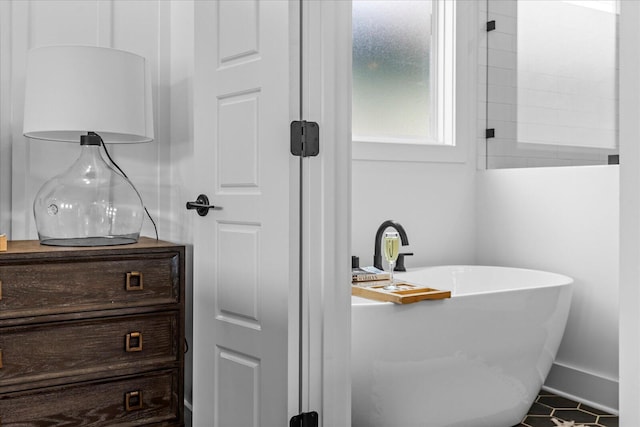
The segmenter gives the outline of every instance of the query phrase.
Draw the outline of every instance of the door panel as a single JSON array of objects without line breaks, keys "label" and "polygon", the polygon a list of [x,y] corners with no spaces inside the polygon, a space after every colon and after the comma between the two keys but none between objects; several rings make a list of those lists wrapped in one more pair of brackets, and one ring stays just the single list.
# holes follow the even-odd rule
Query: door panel
[{"label": "door panel", "polygon": [[249,224],[219,224],[218,231],[218,237],[220,244],[220,253],[218,269],[218,307],[220,311],[218,319],[238,324],[242,323],[254,329],[260,329],[259,303],[260,283],[259,261],[260,233],[260,227]]},{"label": "door panel", "polygon": [[[260,423],[259,396],[260,368],[260,361],[253,357],[218,347],[216,364],[219,368],[217,372],[218,379],[217,383],[219,388],[218,393],[220,397],[216,409],[218,413],[217,417],[220,426],[253,426],[268,425]],[[225,387],[233,387],[235,393],[225,393]],[[238,402],[242,402],[243,411],[237,411],[236,408]]]},{"label": "door panel", "polygon": [[[260,191],[258,180],[258,169],[259,125],[258,116],[260,108],[260,90],[256,89],[249,92],[231,94],[218,99],[218,121],[219,125],[218,156],[217,156],[219,191],[236,192],[256,192]],[[235,159],[242,159],[241,163]]]},{"label": "door panel", "polygon": [[290,42],[295,41],[298,16],[290,13],[291,5],[288,1],[195,1],[194,152],[197,180],[193,186],[193,194],[207,193],[211,204],[222,207],[196,219],[194,233],[194,426],[244,427],[253,426],[286,426],[289,418],[288,395],[290,377],[288,365],[290,348],[289,317],[296,299],[290,296],[290,279],[297,270],[290,242],[298,240],[297,218],[292,219],[298,195],[291,184],[297,175],[296,162],[289,153],[289,123],[291,119],[291,100],[300,98],[289,71],[296,68]]},{"label": "door panel", "polygon": [[240,62],[245,62],[251,59],[260,53],[258,49],[259,39],[259,18],[260,6],[258,0],[251,1],[223,1],[218,4],[219,9],[218,20],[219,36],[218,45],[220,46],[219,53],[218,65],[236,65]]}]

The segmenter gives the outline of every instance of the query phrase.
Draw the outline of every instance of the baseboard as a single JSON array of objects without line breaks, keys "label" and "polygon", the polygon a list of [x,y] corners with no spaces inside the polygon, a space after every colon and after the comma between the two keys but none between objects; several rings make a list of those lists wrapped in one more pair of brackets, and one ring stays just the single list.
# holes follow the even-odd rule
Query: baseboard
[{"label": "baseboard", "polygon": [[619,406],[619,381],[572,367],[556,362],[552,367],[543,388],[549,391],[607,412],[617,415]]}]

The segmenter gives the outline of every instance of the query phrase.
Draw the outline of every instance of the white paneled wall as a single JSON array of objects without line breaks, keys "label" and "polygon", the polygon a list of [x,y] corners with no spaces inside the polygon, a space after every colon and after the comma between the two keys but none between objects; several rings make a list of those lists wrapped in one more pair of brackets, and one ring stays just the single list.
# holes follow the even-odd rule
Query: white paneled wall
[{"label": "white paneled wall", "polygon": [[11,86],[10,82],[11,70],[11,61],[3,60],[10,56],[11,23],[10,2],[0,2],[0,234],[5,233],[9,233],[11,221],[11,191],[12,179],[11,156]]},{"label": "white paneled wall", "polygon": [[[169,229],[166,220],[160,213],[168,207],[166,199],[160,197],[159,188],[168,184],[170,174],[166,172],[169,140],[169,35],[170,3],[163,1],[111,1],[85,0],[51,1],[21,0],[2,2],[1,25],[2,37],[0,42],[2,107],[0,122],[0,162],[2,182],[0,186],[1,226],[3,232],[11,232],[11,239],[28,239],[37,237],[31,206],[35,195],[42,184],[71,165],[79,154],[79,144],[30,140],[22,136],[22,124],[26,55],[29,49],[41,46],[62,44],[91,45],[116,48],[133,52],[143,56],[149,61],[152,71],[156,141],[146,144],[119,146],[110,145],[111,155],[127,173],[139,190],[146,205],[163,230]],[[151,236],[154,232],[150,222],[146,220],[141,234]],[[101,100],[87,100],[87,108],[91,108],[91,103]],[[14,171],[9,176],[6,171]]]},{"label": "white paneled wall", "polygon": [[[485,116],[479,115],[478,161],[479,168],[506,168],[585,165],[607,164],[607,155],[616,154],[617,150],[532,143],[528,143],[518,140],[518,126],[525,126],[517,123],[519,115],[518,108],[518,58],[516,54],[518,45],[517,34],[517,0],[490,0],[481,2],[480,19],[484,27],[486,21],[496,20],[496,29],[488,33],[480,45],[479,60],[479,72],[478,101]],[[484,139],[484,127],[495,128],[495,138]],[[593,145],[593,141],[583,141],[574,141],[576,145]],[[571,130],[569,134],[571,139],[582,130]],[[529,3],[536,6],[537,1]],[[566,114],[573,114],[570,110]]]}]

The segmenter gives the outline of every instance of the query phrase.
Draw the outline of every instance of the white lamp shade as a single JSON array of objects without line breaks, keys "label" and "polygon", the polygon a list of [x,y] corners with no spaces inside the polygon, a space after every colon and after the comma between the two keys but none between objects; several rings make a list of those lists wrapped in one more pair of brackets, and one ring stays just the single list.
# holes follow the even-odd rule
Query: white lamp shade
[{"label": "white lamp shade", "polygon": [[116,49],[88,46],[51,46],[32,49],[28,54],[23,133],[30,138],[75,142],[80,142],[80,136],[90,131],[98,133],[105,142],[116,142],[131,143],[152,141],[154,137],[151,82],[149,68],[144,57]]}]

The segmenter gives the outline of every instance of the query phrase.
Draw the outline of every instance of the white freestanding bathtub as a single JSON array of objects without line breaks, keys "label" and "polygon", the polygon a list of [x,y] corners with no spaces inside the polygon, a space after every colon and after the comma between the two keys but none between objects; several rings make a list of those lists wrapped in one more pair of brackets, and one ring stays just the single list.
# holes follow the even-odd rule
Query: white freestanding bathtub
[{"label": "white freestanding bathtub", "polygon": [[471,266],[439,266],[398,273],[394,277],[410,282],[453,291],[450,299],[425,301],[404,305],[382,303],[352,296],[352,427],[509,427],[519,424],[533,402],[551,367],[563,335],[570,306],[572,279],[566,276],[539,271],[501,267]]}]

